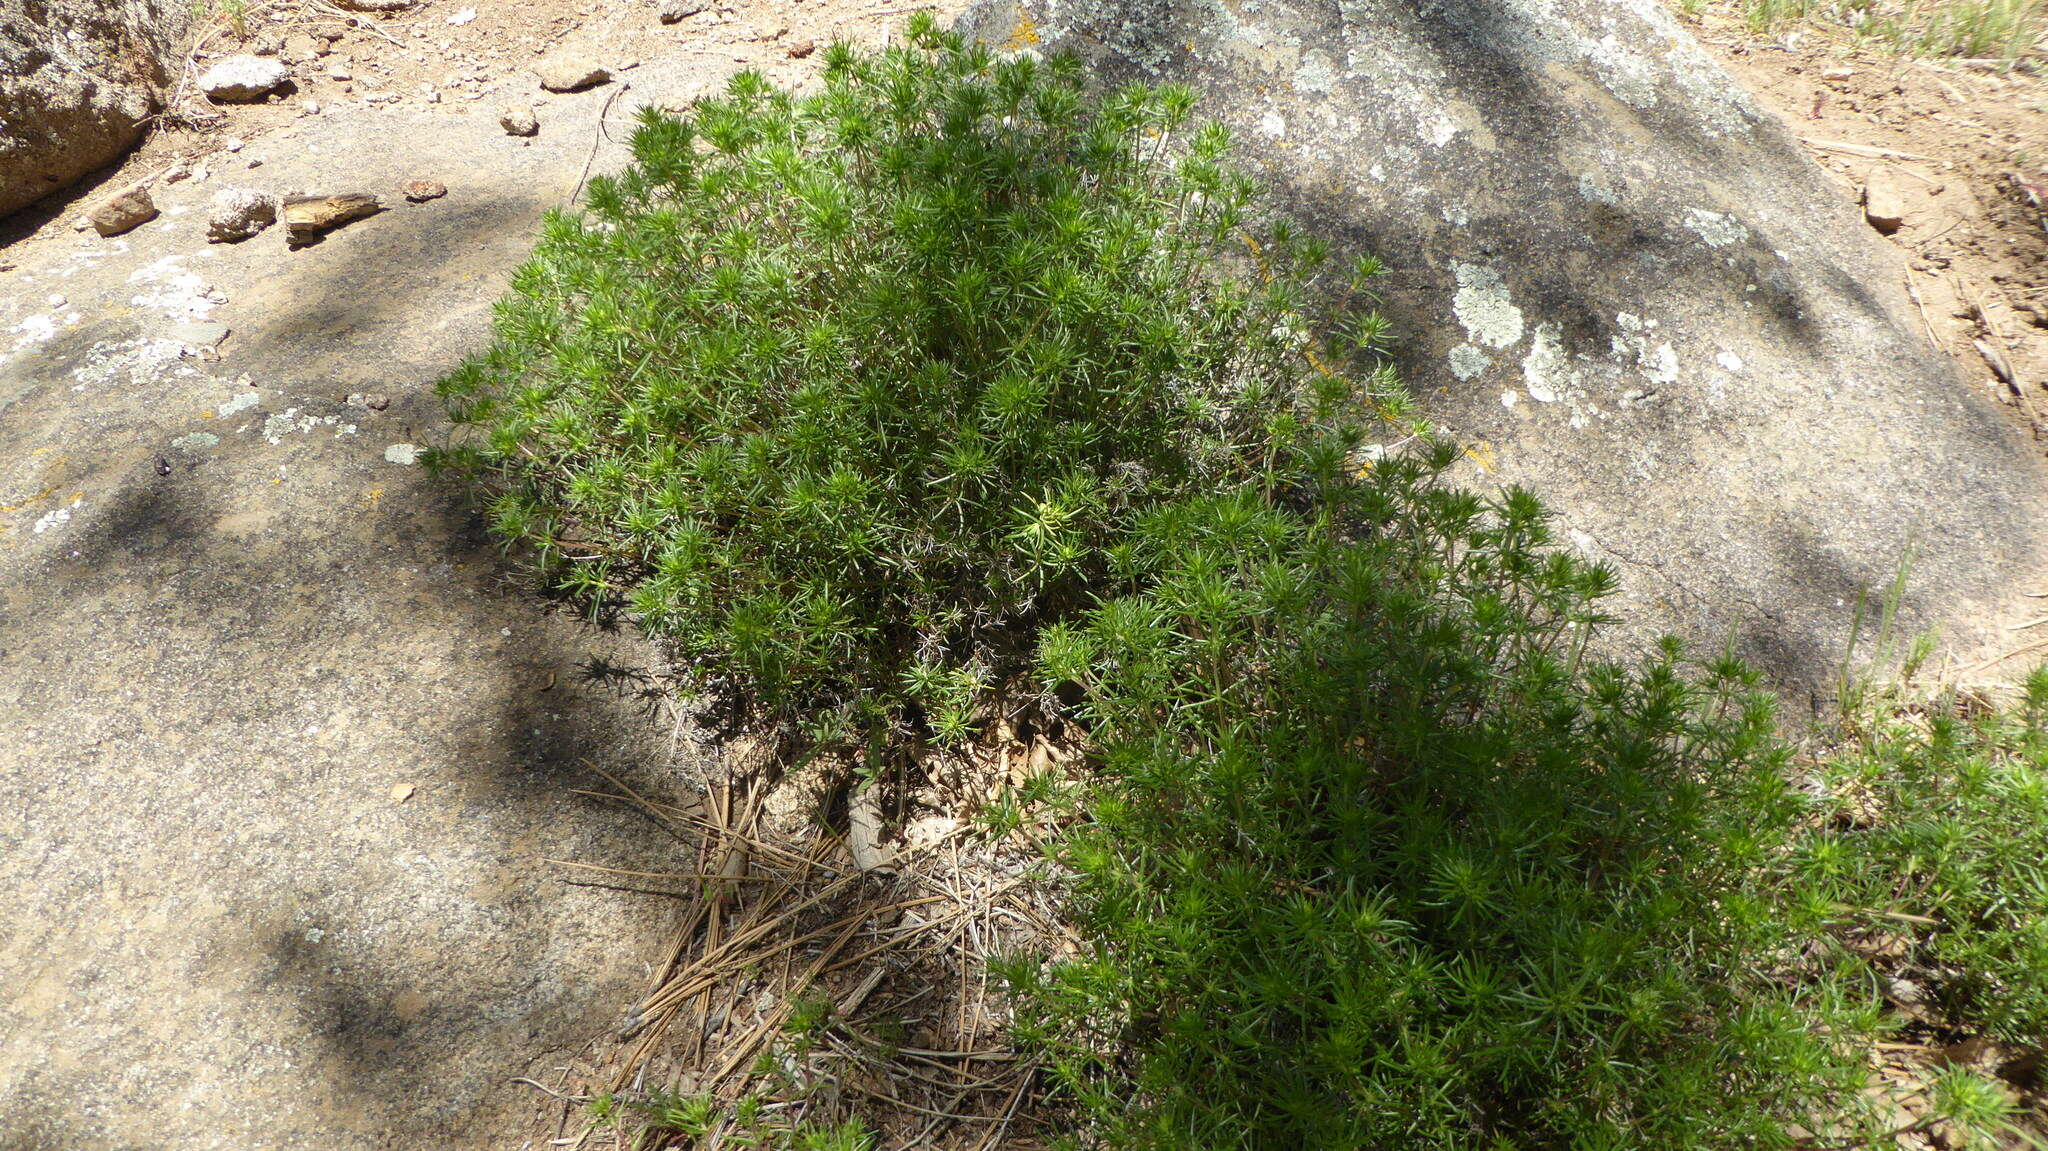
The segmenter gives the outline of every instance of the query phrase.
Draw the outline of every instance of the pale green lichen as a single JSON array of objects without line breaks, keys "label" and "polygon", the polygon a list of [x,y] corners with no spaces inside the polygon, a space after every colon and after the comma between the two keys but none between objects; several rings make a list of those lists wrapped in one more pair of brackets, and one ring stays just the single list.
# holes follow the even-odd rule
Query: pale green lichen
[{"label": "pale green lichen", "polygon": [[1511,295],[1497,270],[1481,265],[1458,263],[1453,268],[1458,287],[1453,303],[1453,310],[1460,323],[1475,343],[1496,348],[1506,348],[1520,341],[1524,331],[1524,319],[1520,310],[1513,304]]}]

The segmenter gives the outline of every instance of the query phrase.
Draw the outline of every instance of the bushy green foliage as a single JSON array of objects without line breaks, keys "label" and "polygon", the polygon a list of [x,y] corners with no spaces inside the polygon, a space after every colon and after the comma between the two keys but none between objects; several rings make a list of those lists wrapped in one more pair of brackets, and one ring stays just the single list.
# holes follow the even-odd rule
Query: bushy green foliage
[{"label": "bushy green foliage", "polygon": [[1862,941],[1904,938],[1911,947],[1892,973],[1921,985],[1946,1028],[2030,1046],[2048,1041],[2048,666],[2029,676],[2016,709],[1967,706],[1951,691],[1924,705],[1901,707],[1893,697],[1872,701],[1858,740],[1818,760],[1813,767],[1817,824],[1800,844],[1793,866],[1847,935]]},{"label": "bushy green foliage", "polygon": [[[1181,88],[1089,94],[1072,59],[997,58],[922,21],[905,44],[874,56],[831,48],[823,94],[799,100],[746,73],[687,121],[645,112],[626,172],[592,182],[588,216],[556,215],[499,311],[496,342],[441,388],[468,434],[436,460],[482,484],[498,534],[528,549],[551,584],[596,603],[624,599],[641,625],[769,715],[823,716],[814,734],[966,736],[987,689],[1029,666],[1087,737],[1087,771],[1061,794],[1071,817],[1054,850],[1072,876],[1083,955],[1051,967],[1015,962],[1020,1027],[1112,1145],[1170,1148],[1736,1148],[1793,1146],[1795,1123],[1842,1146],[1875,1135],[1855,1047],[1888,1024],[1857,933],[1904,923],[1952,1025],[2031,1042],[2047,1018],[2043,676],[2021,717],[1982,721],[1944,710],[1813,768],[1795,767],[1754,677],[1732,658],[1689,666],[1675,647],[1632,669],[1586,655],[1612,575],[1551,549],[1543,509],[1522,491],[1487,500],[1443,482],[1456,451],[1405,420],[1394,381],[1370,357],[1384,326],[1371,312],[1343,320],[1377,265],[1331,271],[1324,245],[1275,226],[1247,239],[1258,205],[1215,128],[1187,130],[1191,99]],[[692,1137],[759,1119],[703,1100],[654,1100],[651,1122]],[[1951,1118],[1994,1123],[2003,1096],[1959,1071],[1930,1092]],[[801,1145],[858,1147],[864,1130],[782,1130]],[[1398,423],[1403,442],[1368,451],[1372,418]]]},{"label": "bushy green foliage", "polygon": [[[1732,658],[1688,668],[1675,644],[1636,671],[1583,657],[1610,576],[1549,549],[1544,512],[1525,492],[1486,502],[1436,479],[1451,452],[1436,448],[1322,491],[1323,515],[1232,497],[1174,505],[1146,519],[1119,595],[1041,637],[1040,665],[1050,682],[1079,689],[1099,771],[1064,799],[1075,821],[1057,847],[1089,950],[1047,969],[1025,960],[1005,969],[1027,1004],[1019,1034],[1047,1054],[1116,1147],[1734,1148],[1799,1146],[1795,1131],[1827,1132],[1829,1145],[1879,1144],[1896,1120],[1866,1092],[1866,1046],[1898,1025],[1882,993],[1901,974],[1928,982],[1947,1012],[1935,1043],[1981,1034],[2039,1046],[2048,1017],[2048,670],[2030,679],[2023,708],[1966,722],[1940,707],[1908,722],[1865,695],[1866,714],[1894,717],[1863,746],[1797,768],[1754,675]],[[2008,1092],[1957,1068],[1932,1077],[1927,1115],[1977,1144],[2006,1129]],[[1865,946],[1883,933],[1916,937],[1905,967]]]},{"label": "bushy green foliage", "polygon": [[1274,473],[1340,470],[1367,393],[1398,404],[1390,381],[1363,385],[1317,367],[1372,345],[1383,324],[1371,313],[1341,324],[1345,347],[1312,343],[1304,303],[1357,289],[1377,265],[1331,271],[1325,247],[1277,229],[1261,243],[1246,238],[1251,181],[1226,165],[1221,127],[1183,133],[1193,100],[1186,88],[1130,88],[1089,99],[1075,59],[1000,58],[936,29],[925,15],[902,44],[874,56],[829,48],[823,94],[799,99],[748,71],[687,120],[645,109],[623,174],[591,181],[588,216],[556,214],[498,310],[495,344],[441,384],[456,419],[482,433],[440,458],[492,487],[491,523],[504,538],[530,546],[550,582],[590,599],[626,594],[642,626],[770,711],[852,710],[868,734],[899,722],[906,701],[941,738],[966,734],[978,691],[1029,659],[1029,628],[1082,607],[1139,516],[1187,493],[1270,487]]},{"label": "bushy green foliage", "polygon": [[1768,699],[1732,660],[1687,678],[1671,654],[1638,672],[1583,661],[1580,648],[1610,576],[1552,551],[1537,501],[1517,491],[1491,503],[1436,483],[1435,459],[1390,461],[1333,500],[1333,514],[1316,520],[1237,497],[1180,505],[1149,518],[1135,555],[1134,590],[1043,637],[1046,674],[1080,687],[1103,770],[1061,855],[1078,877],[1078,914],[1094,950],[1049,972],[1012,971],[1040,1012],[1028,1029],[1122,1145],[1150,1147],[1679,1147],[1787,1146],[1786,1123],[1851,1090],[1857,1077],[1823,1032],[1839,1012],[1781,978],[1792,937],[1759,883],[1764,864],[1784,849],[1802,800],[1790,789]]}]

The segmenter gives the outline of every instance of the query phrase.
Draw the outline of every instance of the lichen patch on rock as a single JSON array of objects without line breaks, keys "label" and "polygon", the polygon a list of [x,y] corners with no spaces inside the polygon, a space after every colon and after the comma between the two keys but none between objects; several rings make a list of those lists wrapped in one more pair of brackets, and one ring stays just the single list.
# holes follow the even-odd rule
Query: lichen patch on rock
[{"label": "lichen patch on rock", "polygon": [[1506,348],[1518,342],[1524,333],[1524,318],[1499,272],[1489,266],[1460,263],[1453,265],[1458,288],[1453,306],[1458,321],[1474,342],[1496,348]]}]

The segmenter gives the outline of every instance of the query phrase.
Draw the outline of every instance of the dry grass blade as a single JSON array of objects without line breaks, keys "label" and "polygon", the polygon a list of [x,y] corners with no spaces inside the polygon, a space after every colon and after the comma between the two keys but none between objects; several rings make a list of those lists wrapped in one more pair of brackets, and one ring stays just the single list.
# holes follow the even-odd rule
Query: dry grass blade
[{"label": "dry grass blade", "polygon": [[1839,141],[1820,140],[1801,137],[1800,141],[1813,148],[1869,158],[1929,162],[1936,162],[1935,158],[1914,153]]},{"label": "dry grass blade", "polygon": [[1971,675],[2020,657],[2042,651],[2048,651],[2048,640],[2041,640],[1985,659],[1964,669],[1959,675]]}]

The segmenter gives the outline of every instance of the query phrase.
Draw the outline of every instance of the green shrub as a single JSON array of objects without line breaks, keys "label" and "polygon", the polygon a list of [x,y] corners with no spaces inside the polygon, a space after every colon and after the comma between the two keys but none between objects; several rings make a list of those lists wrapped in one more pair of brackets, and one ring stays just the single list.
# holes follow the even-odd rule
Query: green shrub
[{"label": "green shrub", "polygon": [[1077,877],[1077,915],[1092,950],[1044,972],[1022,963],[1008,971],[1033,1006],[1024,1035],[1045,1049],[1117,1145],[1166,1148],[1271,1147],[1673,1148],[1789,1145],[1786,1128],[1852,1093],[1859,1076],[1827,1031],[1856,1021],[1825,1001],[1827,972],[1787,972],[1794,937],[1763,866],[1785,849],[1803,802],[1790,787],[1769,700],[1733,660],[1681,676],[1674,649],[1638,673],[1584,661],[1581,647],[1611,576],[1551,551],[1537,501],[1517,491],[1491,503],[1435,482],[1450,452],[1385,463],[1319,520],[1234,497],[1179,505],[1148,518],[1135,558],[1137,590],[1043,635],[1040,662],[1053,681],[1079,686],[1101,766],[1059,856]]},{"label": "green shrub", "polygon": [[2006,1042],[2037,1046],[2048,1042],[2048,666],[2028,678],[2017,709],[1966,708],[1952,691],[1923,706],[1902,707],[1894,697],[1872,701],[1862,740],[1822,758],[1813,766],[1816,826],[1803,838],[1793,864],[1807,887],[1830,906],[1841,933],[1860,944],[1891,940],[1906,949],[1888,962],[1887,976],[1906,978],[1925,996],[1937,1027],[1953,1035],[1986,1035]]},{"label": "green shrub", "polygon": [[998,58],[921,18],[905,43],[873,56],[829,48],[823,94],[800,99],[748,71],[687,120],[644,109],[628,170],[590,183],[588,217],[556,214],[498,310],[495,343],[440,385],[457,421],[478,432],[438,460],[485,483],[496,532],[531,549],[548,581],[589,601],[626,595],[640,624],[767,712],[853,718],[869,738],[910,717],[942,738],[968,732],[981,686],[998,684],[1028,661],[1031,629],[1085,606],[1135,522],[1154,506],[1193,493],[1259,489],[1344,468],[1365,403],[1399,405],[1388,376],[1365,386],[1317,366],[1369,348],[1383,327],[1370,312],[1343,323],[1344,348],[1311,341],[1306,301],[1358,290],[1378,265],[1329,270],[1326,247],[1278,228],[1261,244],[1244,233],[1252,182],[1227,165],[1221,127],[1184,132],[1193,97],[1186,88],[1130,88],[1090,99],[1075,59]]},{"label": "green shrub", "polygon": [[[1024,1002],[1020,1037],[1044,1052],[1114,1147],[1789,1148],[1816,1131],[1828,1145],[1879,1145],[1896,1122],[1865,1082],[1868,1046],[1902,1024],[1885,1000],[1902,974],[1924,982],[1942,1011],[1930,1043],[1983,1034],[2038,1048],[2048,1005],[2048,669],[2030,679],[2022,708],[2010,713],[1896,712],[1897,699],[1865,696],[1865,712],[1889,718],[1867,743],[1796,768],[1755,676],[1731,658],[1686,670],[1675,643],[1634,672],[1583,655],[1611,577],[1551,550],[1543,510],[1524,492],[1486,501],[1438,481],[1453,452],[1439,446],[1325,491],[1322,516],[1234,497],[1177,504],[1147,517],[1126,576],[1133,590],[1042,634],[1039,665],[1051,683],[1077,689],[1095,770],[1065,797],[1074,821],[1054,849],[1073,882],[1083,954],[1046,968],[1021,960],[1004,968]],[[1982,1147],[2009,1128],[2010,1092],[1958,1068],[1929,1079],[1924,1126],[1942,1120]],[[1881,935],[1911,937],[1906,958],[1867,946]]]},{"label": "green shrub", "polygon": [[[639,624],[766,717],[812,717],[816,736],[961,738],[975,726],[989,689],[1030,668],[1088,736],[1088,760],[1055,852],[1072,876],[1083,954],[1049,968],[1015,962],[1021,1039],[1042,1051],[1104,1140],[1137,1147],[1747,1148],[1793,1146],[1796,1124],[1836,1142],[1874,1136],[1857,1048],[1887,1024],[1856,934],[1903,922],[1951,1026],[2037,1041],[2044,1021],[2043,731],[2048,675],[2035,681],[2024,720],[1965,721],[1950,711],[1823,763],[1802,791],[1756,678],[1731,658],[1690,668],[1674,645],[1634,670],[1586,656],[1612,575],[1552,550],[1543,509],[1522,491],[1487,500],[1441,481],[1457,451],[1406,420],[1393,378],[1372,357],[1384,324],[1370,311],[1344,319],[1377,265],[1331,271],[1326,246],[1276,225],[1247,240],[1257,205],[1218,128],[1188,129],[1184,88],[1089,93],[1073,59],[1000,58],[933,29],[875,56],[831,48],[823,94],[799,99],[745,73],[688,120],[644,112],[627,171],[591,182],[588,216],[555,215],[497,314],[496,341],[440,388],[464,433],[434,461],[482,485],[496,532],[528,550],[549,582],[595,606],[625,601]],[[1992,1122],[2002,1095],[1958,1072],[1931,1092],[1953,1117]],[[728,1119],[711,1101],[656,1099],[655,1125],[698,1135]],[[865,1130],[793,1130],[819,1146],[860,1146]],[[1366,448],[1374,418],[1407,434],[1396,449]]]}]

